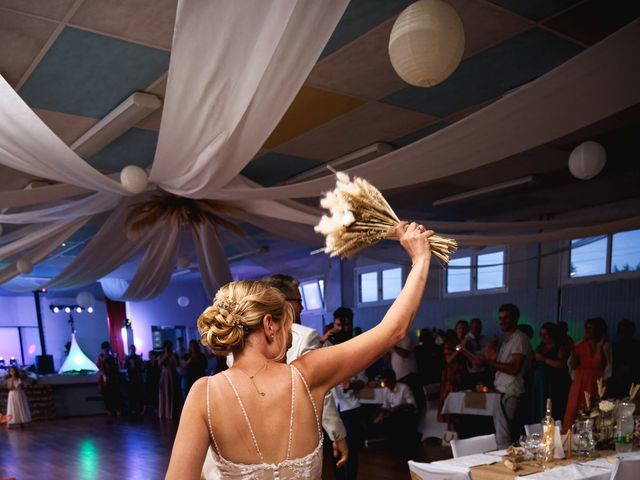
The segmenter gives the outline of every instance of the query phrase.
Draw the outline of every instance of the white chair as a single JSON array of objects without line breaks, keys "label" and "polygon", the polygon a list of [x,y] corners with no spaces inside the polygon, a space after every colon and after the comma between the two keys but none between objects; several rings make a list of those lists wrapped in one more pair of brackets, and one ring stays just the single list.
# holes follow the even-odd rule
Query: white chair
[{"label": "white chair", "polygon": [[640,457],[628,458],[621,457],[623,458],[618,458],[611,475],[611,480],[638,480],[640,477]]},{"label": "white chair", "polygon": [[410,460],[408,463],[411,479],[412,480],[469,480],[468,474],[462,470],[458,471],[450,470],[440,467],[436,467],[427,463],[418,463]]},{"label": "white chair", "polygon": [[[534,433],[542,434],[543,432],[541,423],[536,423],[538,424],[525,425],[525,432],[527,436],[529,436]],[[560,420],[556,420],[555,423],[556,427],[558,427],[562,432],[562,424]]]},{"label": "white chair", "polygon": [[454,458],[469,455],[497,450],[496,434],[490,434],[492,435],[479,436],[467,439],[452,440],[451,445]]}]

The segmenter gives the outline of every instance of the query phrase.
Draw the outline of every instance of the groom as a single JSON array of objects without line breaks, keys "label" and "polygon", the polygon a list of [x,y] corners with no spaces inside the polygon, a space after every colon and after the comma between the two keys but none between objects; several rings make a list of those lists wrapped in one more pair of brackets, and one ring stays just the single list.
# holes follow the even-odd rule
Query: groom
[{"label": "groom", "polygon": [[[300,317],[303,307],[298,280],[288,274],[278,274],[264,277],[262,281],[279,290],[285,295],[286,301],[291,304],[295,312],[294,322],[292,326],[292,345],[287,352],[286,360],[288,364],[307,353],[321,347],[320,336],[314,329],[301,325]],[[333,455],[338,458],[337,467],[341,467],[346,464],[349,455],[346,437],[346,430],[330,390],[325,397],[322,421],[322,426],[333,443]],[[208,464],[211,460],[209,452],[205,458],[202,478],[207,478],[206,474],[210,469]],[[228,354],[227,363],[230,368],[233,363],[233,354]]]}]

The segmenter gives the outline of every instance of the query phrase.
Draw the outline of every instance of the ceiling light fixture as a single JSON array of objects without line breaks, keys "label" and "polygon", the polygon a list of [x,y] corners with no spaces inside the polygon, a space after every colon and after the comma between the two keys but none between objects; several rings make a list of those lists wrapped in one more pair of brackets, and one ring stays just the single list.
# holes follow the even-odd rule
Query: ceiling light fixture
[{"label": "ceiling light fixture", "polygon": [[331,174],[328,168],[329,167],[339,171],[343,171],[384,155],[394,150],[393,146],[387,143],[377,142],[335,159],[294,176],[285,181],[283,184],[290,184],[317,178]]},{"label": "ceiling light fixture", "polygon": [[480,188],[473,190],[450,196],[434,201],[432,206],[439,206],[456,203],[466,200],[488,196],[495,193],[502,192],[526,185],[540,183],[540,178],[533,175],[524,177]]},{"label": "ceiling light fixture", "polygon": [[75,151],[78,155],[86,159],[94,155],[112,142],[140,121],[145,118],[156,110],[163,104],[160,98],[152,94],[140,92],[135,92],[86,132],[71,145],[71,149]]}]

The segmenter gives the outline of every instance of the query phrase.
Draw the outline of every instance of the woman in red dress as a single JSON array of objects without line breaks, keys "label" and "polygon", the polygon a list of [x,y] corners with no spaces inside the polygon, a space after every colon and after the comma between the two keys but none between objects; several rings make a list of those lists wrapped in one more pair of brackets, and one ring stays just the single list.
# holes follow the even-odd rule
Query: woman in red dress
[{"label": "woman in red dress", "polygon": [[588,392],[595,401],[597,390],[597,378],[604,378],[604,370],[606,363],[605,347],[606,343],[606,324],[603,318],[590,318],[584,323],[585,339],[574,346],[569,360],[570,367],[575,370],[573,381],[569,393],[566,410],[562,425],[564,433],[570,429],[574,422],[579,409],[586,406],[584,391]]},{"label": "woman in red dress", "polygon": [[450,392],[459,390],[462,386],[464,377],[467,372],[466,365],[466,360],[464,356],[461,352],[461,347],[464,346],[466,334],[468,333],[469,327],[468,322],[464,320],[459,320],[456,325],[455,333],[450,331],[445,338],[443,349],[444,357],[446,366],[442,374],[440,397],[440,402],[438,414],[438,422],[449,422],[449,429],[453,429],[451,422],[447,415],[442,414],[442,407],[447,397]]}]

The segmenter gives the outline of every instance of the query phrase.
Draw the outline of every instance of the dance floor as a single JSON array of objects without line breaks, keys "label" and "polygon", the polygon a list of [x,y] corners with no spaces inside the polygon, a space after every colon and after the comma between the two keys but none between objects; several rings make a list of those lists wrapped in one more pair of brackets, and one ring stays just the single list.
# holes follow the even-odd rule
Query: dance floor
[{"label": "dance floor", "polygon": [[[138,420],[101,416],[95,416],[34,423],[27,428],[7,430],[0,427],[0,478],[12,476],[20,480],[52,478],[87,480],[124,480],[152,480],[164,478],[169,459],[176,428],[173,422],[160,421],[150,417]],[[359,478],[374,479],[409,479],[409,473],[405,462],[385,452],[382,445],[376,444],[361,452]],[[430,461],[451,456],[451,450],[437,445],[422,444],[416,459],[423,461]],[[325,470],[324,479],[334,479],[333,473],[325,458]]]}]

